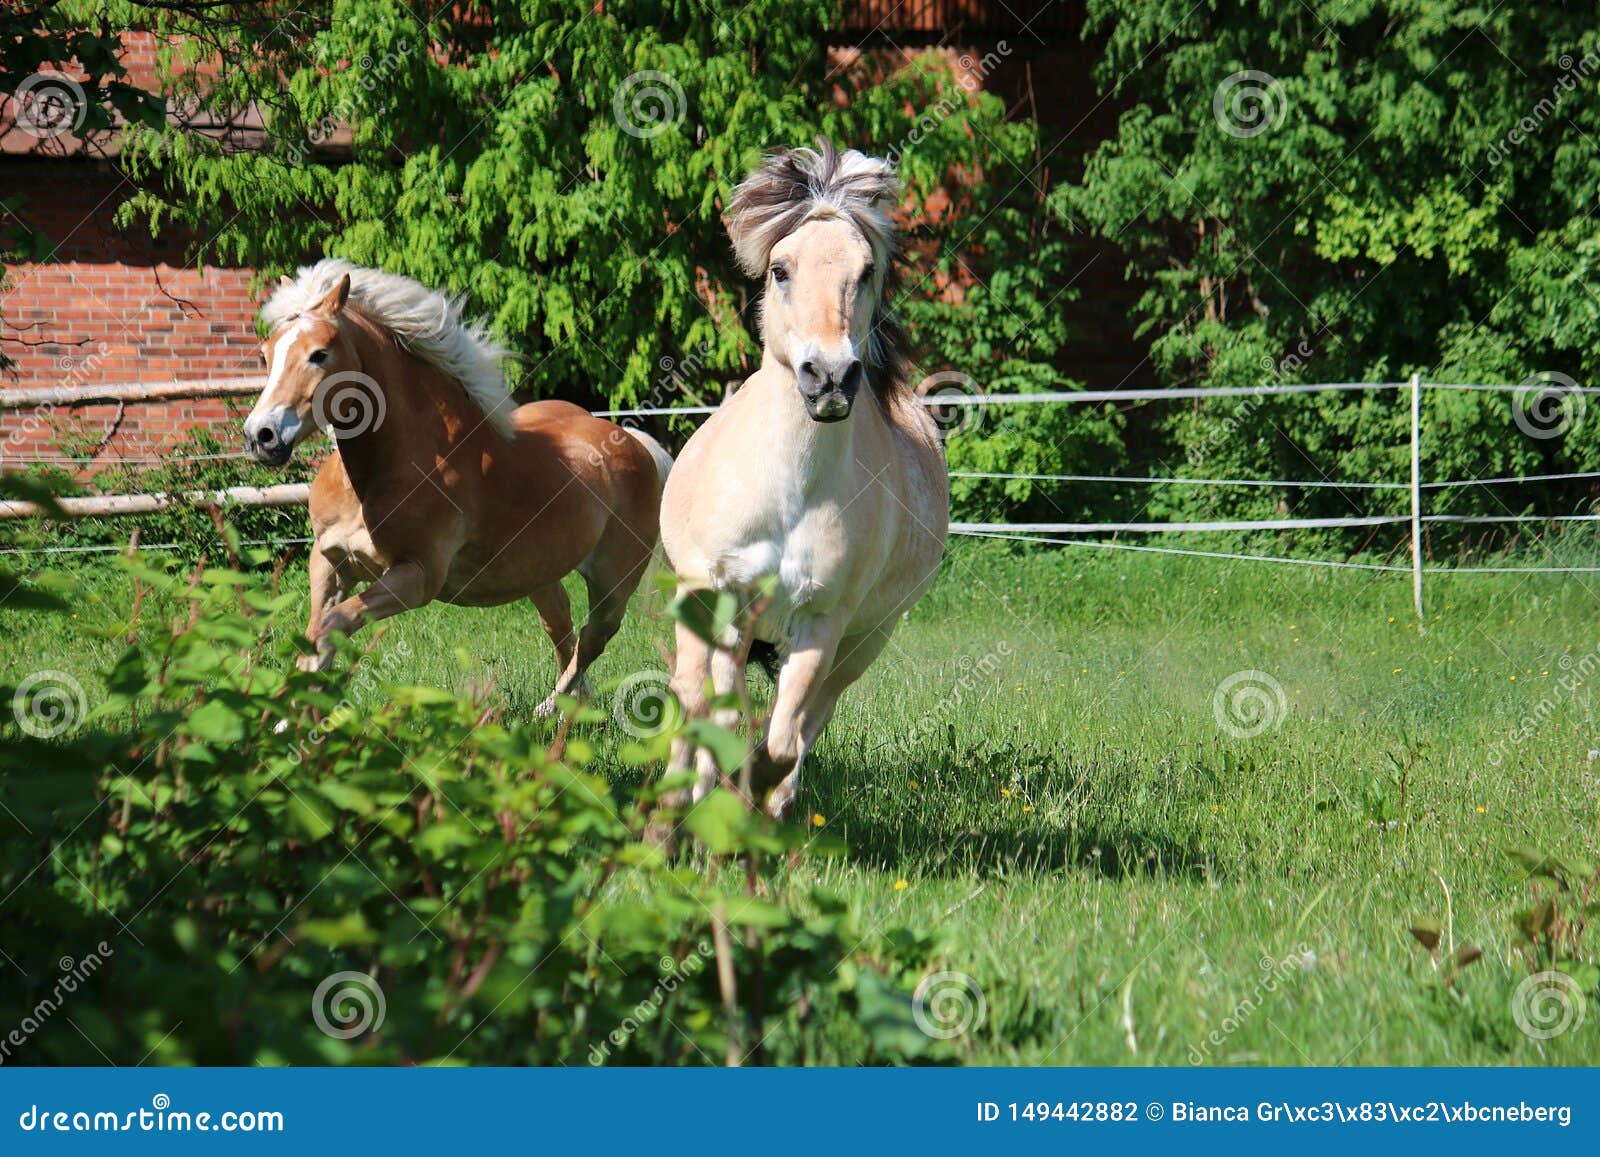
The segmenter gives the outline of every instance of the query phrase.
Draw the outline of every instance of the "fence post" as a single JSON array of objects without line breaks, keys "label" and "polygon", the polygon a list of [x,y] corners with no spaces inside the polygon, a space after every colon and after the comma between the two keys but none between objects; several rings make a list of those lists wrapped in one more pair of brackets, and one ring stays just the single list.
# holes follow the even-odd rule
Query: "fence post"
[{"label": "fence post", "polygon": [[1420,636],[1426,632],[1423,593],[1423,550],[1421,530],[1420,439],[1420,373],[1414,373],[1411,382],[1410,456],[1411,460],[1411,540],[1413,568],[1413,585],[1414,601]]}]

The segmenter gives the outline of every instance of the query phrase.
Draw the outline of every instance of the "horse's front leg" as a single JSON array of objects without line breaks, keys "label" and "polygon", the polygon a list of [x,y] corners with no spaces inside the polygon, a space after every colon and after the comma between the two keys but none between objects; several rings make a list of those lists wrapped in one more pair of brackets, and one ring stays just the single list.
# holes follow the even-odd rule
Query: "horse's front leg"
[{"label": "horse's front leg", "polygon": [[426,605],[436,597],[443,585],[446,569],[442,566],[428,566],[417,560],[405,560],[392,566],[362,592],[323,610],[317,635],[313,640],[319,652],[331,648],[331,635],[335,632],[352,634],[366,624]]},{"label": "horse's front leg", "polygon": [[813,720],[831,713],[832,699],[820,704],[837,653],[841,628],[836,622],[817,617],[796,626],[789,653],[779,673],[767,734],[755,753],[752,771],[754,802],[776,818],[788,818],[797,793],[800,767],[807,750],[820,730]]},{"label": "horse's front leg", "polygon": [[308,566],[310,585],[310,606],[306,635],[316,648],[314,654],[299,656],[297,666],[301,671],[316,672],[323,670],[331,659],[332,651],[322,627],[326,610],[343,599],[338,571],[331,560],[317,548],[314,542]]}]

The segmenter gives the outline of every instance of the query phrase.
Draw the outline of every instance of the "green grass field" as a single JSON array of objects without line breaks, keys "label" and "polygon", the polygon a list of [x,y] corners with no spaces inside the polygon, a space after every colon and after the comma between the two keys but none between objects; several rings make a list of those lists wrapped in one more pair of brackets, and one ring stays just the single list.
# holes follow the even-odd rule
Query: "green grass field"
[{"label": "green grass field", "polygon": [[[1509,848],[1591,863],[1600,849],[1600,750],[1589,677],[1600,677],[1597,576],[1474,575],[1430,578],[1427,633],[1417,631],[1407,577],[1068,548],[1019,554],[998,545],[957,542],[935,590],[914,610],[883,659],[849,695],[806,769],[801,804],[808,821],[845,840],[848,855],[799,867],[856,899],[871,924],[936,928],[944,942],[937,964],[973,978],[985,1015],[960,1041],[963,1057],[979,1064],[1528,1064],[1600,1062],[1600,1011],[1589,998],[1586,1022],[1545,1040],[1521,1032],[1512,1011],[1518,985],[1532,974],[1514,918],[1553,889],[1534,881]],[[553,682],[554,662],[530,605],[488,611],[435,606],[396,620],[378,648],[410,647],[408,680],[457,688],[491,673],[511,712],[530,710]],[[0,613],[5,678],[49,665],[78,676],[90,693],[121,644],[98,633],[125,612],[128,591],[104,569],[88,568],[67,636],[59,619]],[[635,614],[594,673],[602,693],[632,672],[665,669],[666,621]],[[1440,956],[1474,945],[1484,956],[1448,980],[1409,929],[1431,918],[1441,926]],[[1571,929],[1571,952],[1596,960],[1595,929]],[[610,764],[618,793],[631,792],[635,774]],[[1580,911],[1583,896],[1556,897],[1562,920]],[[604,763],[612,726],[595,729]]]}]

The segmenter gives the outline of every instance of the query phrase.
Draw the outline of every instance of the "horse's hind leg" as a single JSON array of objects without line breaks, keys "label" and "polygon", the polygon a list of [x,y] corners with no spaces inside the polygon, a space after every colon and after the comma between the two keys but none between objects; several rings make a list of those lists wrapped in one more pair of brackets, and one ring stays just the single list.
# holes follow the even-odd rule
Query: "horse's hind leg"
[{"label": "horse's hind leg", "polygon": [[589,610],[572,657],[557,683],[555,694],[588,694],[585,676],[590,665],[598,658],[620,627],[630,598],[648,566],[650,555],[649,546],[636,542],[616,543],[617,534],[602,540],[599,547],[579,568],[588,592]]},{"label": "horse's hind leg", "polygon": [[[541,625],[550,638],[556,653],[558,683],[571,665],[575,655],[577,642],[573,626],[569,599],[562,584],[558,581],[532,592],[529,597],[538,612]],[[545,716],[555,714],[557,692],[553,690],[536,708],[535,715]]]}]

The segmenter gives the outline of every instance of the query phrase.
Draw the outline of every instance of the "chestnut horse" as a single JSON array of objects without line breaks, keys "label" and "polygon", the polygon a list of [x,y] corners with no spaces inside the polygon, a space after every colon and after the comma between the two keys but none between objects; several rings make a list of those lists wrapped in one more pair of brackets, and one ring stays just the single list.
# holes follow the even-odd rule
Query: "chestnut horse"
[{"label": "chestnut horse", "polygon": [[[774,645],[781,659],[770,723],[753,762],[753,790],[770,815],[785,816],[793,808],[802,762],[828,722],[842,692],[862,675],[885,646],[900,617],[931,584],[943,554],[948,522],[948,484],[937,430],[908,385],[900,330],[887,306],[899,255],[890,216],[897,185],[887,162],[823,144],[821,153],[802,148],[770,159],[736,189],[729,228],[737,259],[748,274],[766,279],[762,310],[763,360],[757,372],[689,439],[665,488],[662,512],[663,544],[684,588],[708,587],[749,596],[757,580],[776,578],[775,590],[753,627],[755,638]],[[680,625],[672,687],[689,718],[707,713],[707,682],[717,696],[727,696],[744,676],[727,638],[714,647]],[[694,757],[698,773],[692,797],[700,799],[718,782],[709,751],[692,757],[688,739],[678,739],[668,768],[682,771]],[[738,712],[720,709],[715,721],[732,727]]]},{"label": "chestnut horse", "polygon": [[[244,427],[247,450],[260,463],[282,466],[313,427],[326,428],[336,446],[311,487],[310,613],[307,634],[316,651],[300,660],[303,670],[321,670],[331,656],[331,636],[436,600],[488,607],[528,596],[554,646],[560,677],[539,711],[553,711],[557,694],[584,693],[584,673],[616,633],[629,598],[648,568],[658,537],[659,499],[672,460],[656,442],[559,400],[513,407],[500,368],[508,353],[461,314],[461,304],[404,277],[329,258],[286,278],[261,313],[270,334],[261,348],[270,378]],[[589,618],[576,637],[562,578],[576,569],[589,594]]]}]

